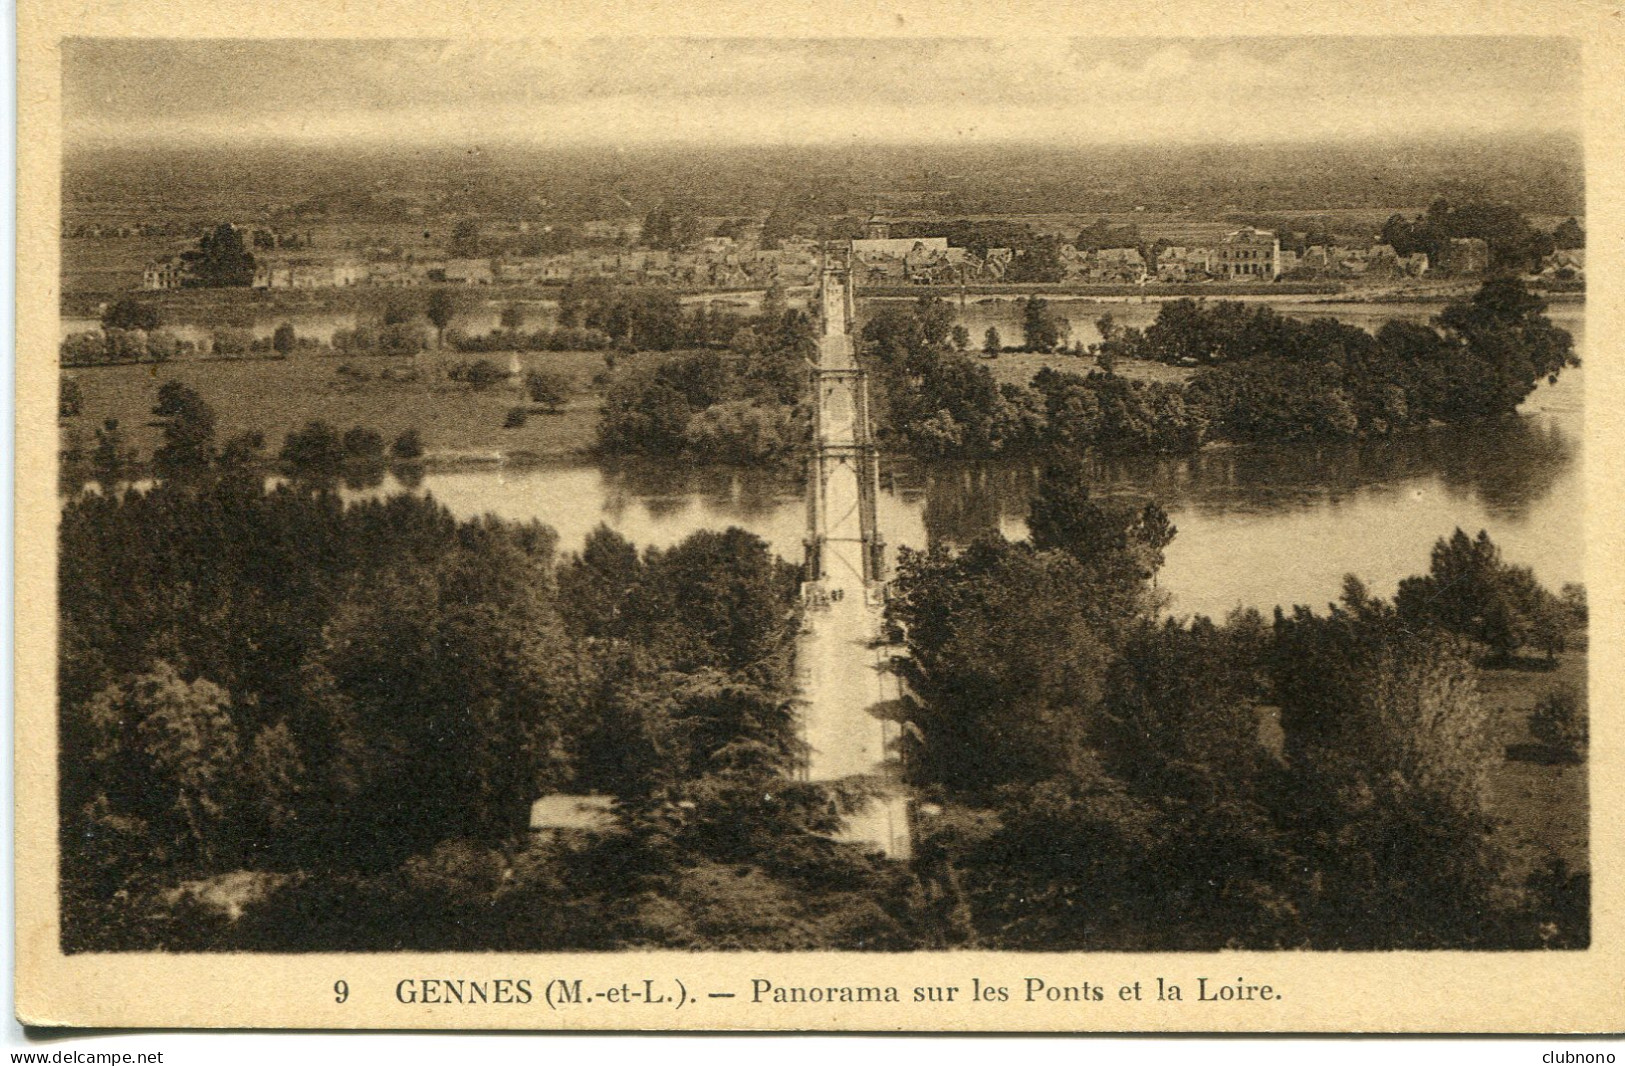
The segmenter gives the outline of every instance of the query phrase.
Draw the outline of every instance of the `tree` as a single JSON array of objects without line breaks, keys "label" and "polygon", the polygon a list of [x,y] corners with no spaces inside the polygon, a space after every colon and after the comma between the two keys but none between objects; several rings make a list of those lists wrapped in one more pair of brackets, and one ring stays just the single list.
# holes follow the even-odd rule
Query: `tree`
[{"label": "tree", "polygon": [[391,445],[391,453],[394,458],[405,461],[412,461],[421,458],[424,452],[424,448],[420,432],[413,427],[402,431]]},{"label": "tree", "polygon": [[117,299],[104,310],[101,319],[103,331],[118,330],[140,330],[150,333],[161,326],[161,313],[155,304],[129,296],[125,296]]},{"label": "tree", "polygon": [[962,324],[956,323],[951,330],[950,337],[953,347],[960,352],[966,352],[971,342],[971,338],[968,329]]},{"label": "tree", "polygon": [[480,359],[472,362],[459,363],[449,368],[446,374],[450,380],[467,383],[476,390],[483,390],[509,377],[508,371],[487,359]]},{"label": "tree", "polygon": [[457,258],[473,258],[480,255],[482,247],[479,221],[475,218],[462,218],[454,225],[451,235],[449,250],[450,255]]},{"label": "tree", "polygon": [[255,258],[246,248],[240,231],[229,223],[222,223],[199,239],[197,251],[183,253],[183,258],[190,263],[192,278],[189,284],[201,287],[249,287],[253,283],[255,271]]},{"label": "tree", "polygon": [[1002,350],[1003,344],[1002,339],[996,327],[989,326],[984,335],[982,351],[985,356],[991,358],[996,358]]},{"label": "tree", "polygon": [[999,539],[986,539],[956,554],[940,546],[926,552],[902,550],[887,616],[905,632],[908,656],[898,665],[919,703],[909,711],[916,742],[905,761],[917,781],[974,792],[1005,785],[1034,782],[1079,770],[1088,750],[1111,657],[1110,635],[1095,622],[1089,576],[1067,552],[1038,552]]},{"label": "tree", "polygon": [[96,431],[96,444],[91,457],[92,473],[105,495],[113,495],[127,478],[129,470],[134,461],[134,450],[128,449],[117,419],[107,419]]},{"label": "tree", "polygon": [[249,330],[233,327],[224,327],[213,330],[211,337],[211,351],[218,356],[240,356],[249,354],[254,344],[254,336]]},{"label": "tree", "polygon": [[84,401],[82,387],[76,379],[64,376],[59,379],[59,418],[71,418],[76,417],[81,413]]},{"label": "tree", "polygon": [[523,328],[526,318],[525,308],[520,303],[510,303],[502,309],[499,319],[499,324],[502,329],[510,331],[516,331]]},{"label": "tree", "polygon": [[1542,698],[1536,705],[1529,718],[1529,730],[1536,740],[1567,758],[1576,759],[1584,753],[1589,742],[1588,715],[1583,696],[1569,687]]},{"label": "tree", "polygon": [[1448,401],[1456,418],[1497,417],[1512,413],[1543,377],[1554,381],[1564,368],[1579,365],[1570,333],[1553,325],[1545,313],[1546,302],[1530,292],[1519,278],[1506,276],[1487,279],[1470,300],[1450,303],[1435,321],[1462,345],[1469,364],[1463,368],[1475,380],[1475,389],[1457,389]]},{"label": "tree", "polygon": [[330,476],[338,472],[345,460],[344,444],[337,430],[325,421],[311,420],[303,429],[291,432],[286,437],[279,457],[300,473]]},{"label": "tree", "polygon": [[1269,670],[1296,792],[1283,798],[1291,831],[1318,881],[1305,903],[1305,916],[1330,947],[1365,948],[1468,946],[1484,941],[1503,860],[1492,837],[1485,796],[1488,770],[1501,753],[1494,748],[1490,713],[1479,698],[1473,668],[1456,639],[1434,628],[1412,626],[1350,577],[1341,604],[1326,618],[1297,607],[1289,618],[1278,610]]},{"label": "tree", "polygon": [[1025,345],[1029,351],[1049,353],[1061,343],[1065,333],[1065,322],[1051,310],[1048,302],[1037,296],[1032,296],[1023,302],[1023,332]]},{"label": "tree", "polygon": [[1554,230],[1552,237],[1555,248],[1565,250],[1585,247],[1585,233],[1583,229],[1574,217],[1569,217]]},{"label": "tree", "polygon": [[385,569],[350,590],[325,627],[312,657],[348,726],[362,742],[351,777],[343,837],[378,861],[394,862],[457,836],[499,844],[523,835],[533,799],[564,785],[561,702],[575,665],[552,605],[546,566],[555,538],[490,520],[465,526],[466,536],[418,565]]},{"label": "tree", "polygon": [[208,469],[215,457],[213,443],[216,425],[215,413],[196,391],[178,381],[170,380],[161,386],[153,413],[166,419],[163,444],[153,453],[154,466],[161,477],[176,478],[196,475]]},{"label": "tree", "polygon": [[431,293],[426,304],[425,314],[437,330],[437,347],[443,347],[446,329],[461,311],[461,301],[452,289],[437,286]]},{"label": "tree", "polygon": [[[418,318],[418,310],[411,301],[403,298],[391,298],[387,303],[383,311],[381,318],[382,325],[386,327],[410,324]],[[357,347],[369,347],[358,343]]]},{"label": "tree", "polygon": [[550,413],[557,413],[567,404],[574,385],[573,379],[567,374],[553,370],[533,370],[527,374],[525,381],[526,392],[531,402],[538,404]]},{"label": "tree", "polygon": [[375,461],[382,459],[384,448],[382,436],[375,430],[367,427],[356,426],[345,432],[342,443],[345,456],[348,460]]},{"label": "tree", "polygon": [[1430,574],[1401,581],[1395,604],[1402,618],[1432,622],[1445,630],[1486,645],[1496,659],[1503,661],[1534,638],[1551,654],[1560,649],[1571,622],[1559,599],[1538,584],[1529,568],[1507,565],[1485,530],[1474,539],[1458,528],[1449,539],[1441,538],[1433,547]]},{"label": "tree", "polygon": [[775,279],[766,289],[763,296],[759,318],[764,335],[772,335],[782,327],[787,305],[783,288]]},{"label": "tree", "polygon": [[288,322],[283,322],[277,326],[273,333],[272,340],[272,349],[279,354],[288,354],[296,348],[298,339],[294,326]]},{"label": "tree", "polygon": [[626,638],[629,619],[625,612],[626,599],[642,577],[642,565],[635,546],[604,523],[600,523],[588,535],[580,553],[561,566],[558,577],[559,596],[564,615],[572,629],[582,637],[602,639]]},{"label": "tree", "polygon": [[229,696],[222,688],[202,679],[187,683],[169,663],[159,660],[149,672],[99,692],[84,711],[96,738],[94,753],[101,783],[114,807],[141,816],[155,831],[156,842],[170,858],[196,856],[209,864],[224,841],[222,835],[229,811],[239,751]]},{"label": "tree", "polygon": [[1155,501],[1138,511],[1104,507],[1090,498],[1087,465],[1073,453],[1061,452],[1046,464],[1031,504],[1028,522],[1031,541],[1039,550],[1064,550],[1094,571],[1122,597],[1122,609],[1131,615],[1144,607],[1133,602],[1146,591],[1144,584],[1152,580],[1164,562],[1164,550],[1178,532]]}]

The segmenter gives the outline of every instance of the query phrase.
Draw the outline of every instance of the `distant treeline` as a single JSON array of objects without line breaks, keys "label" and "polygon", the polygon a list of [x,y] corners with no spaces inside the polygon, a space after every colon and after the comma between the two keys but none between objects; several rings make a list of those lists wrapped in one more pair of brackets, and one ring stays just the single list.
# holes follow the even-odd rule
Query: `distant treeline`
[{"label": "distant treeline", "polygon": [[[1430,326],[1391,320],[1375,334],[1331,319],[1294,320],[1265,305],[1179,300],[1163,304],[1156,321],[1141,331],[1101,319],[1102,342],[1091,349],[1096,367],[1081,374],[1045,369],[1027,386],[996,383],[990,370],[964,351],[967,337],[953,338],[951,307],[935,297],[922,297],[911,307],[886,307],[864,326],[863,339],[884,395],[885,431],[899,444],[934,454],[971,457],[1063,446],[1125,451],[1188,452],[1209,440],[1260,441],[1371,436],[1434,423],[1464,423],[1510,415],[1540,381],[1578,363],[1571,336],[1545,317],[1545,304],[1514,278],[1488,280],[1473,298],[1450,304]],[[1187,385],[1133,381],[1113,372],[1127,358],[1196,368]],[[1023,306],[1030,349],[1051,350],[1062,335],[1046,302],[1035,296]]]}]

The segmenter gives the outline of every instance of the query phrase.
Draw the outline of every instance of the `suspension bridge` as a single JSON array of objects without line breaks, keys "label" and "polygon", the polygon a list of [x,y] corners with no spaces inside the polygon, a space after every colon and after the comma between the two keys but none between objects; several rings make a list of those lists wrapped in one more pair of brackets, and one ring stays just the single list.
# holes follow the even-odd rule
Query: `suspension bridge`
[{"label": "suspension bridge", "polygon": [[802,734],[810,749],[805,774],[809,781],[828,782],[862,778],[876,797],[863,810],[849,816],[838,839],[862,844],[899,860],[911,857],[909,806],[898,757],[900,681],[888,667],[895,650],[883,642],[887,551],[878,524],[878,453],[872,438],[866,373],[858,362],[853,333],[854,305],[849,254],[825,258],[813,304],[819,349],[811,383],[814,400],[813,438],[808,458],[804,586],[807,623],[797,649],[797,678],[802,708]]}]

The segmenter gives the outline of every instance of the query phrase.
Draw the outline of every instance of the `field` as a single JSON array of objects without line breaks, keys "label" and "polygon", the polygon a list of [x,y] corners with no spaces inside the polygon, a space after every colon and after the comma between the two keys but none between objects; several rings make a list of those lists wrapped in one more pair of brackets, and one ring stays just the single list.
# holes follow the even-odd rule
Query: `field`
[{"label": "field", "polygon": [[[446,379],[445,370],[452,362],[482,357],[430,352],[418,356],[416,381],[386,381],[381,377],[386,368],[398,373],[414,367],[409,357],[301,355],[284,360],[177,361],[170,363],[77,368],[64,372],[82,388],[84,402],[80,416],[64,421],[64,429],[77,428],[88,441],[105,418],[116,418],[144,463],[161,440],[162,424],[151,415],[160,385],[174,379],[193,387],[218,413],[218,438],[249,430],[264,433],[268,452],[274,455],[286,434],[312,420],[323,420],[343,430],[358,425],[376,429],[388,441],[413,426],[421,432],[431,461],[559,456],[584,451],[593,442],[600,400],[590,381],[606,367],[603,352],[522,353],[522,369],[558,369],[573,378],[577,392],[562,412],[548,415],[533,407],[524,427],[504,429],[506,413],[520,402],[516,383],[499,384],[480,390]],[[486,357],[507,368],[509,354]],[[625,363],[650,356],[618,357]],[[339,373],[346,365],[356,373]]]},{"label": "field", "polygon": [[[1492,769],[1489,782],[1489,805],[1493,814],[1504,820],[1502,844],[1511,852],[1516,877],[1541,867],[1552,857],[1561,858],[1573,870],[1589,870],[1589,811],[1587,766],[1567,766],[1508,760]],[[1480,670],[1477,676],[1482,700],[1494,713],[1497,748],[1532,742],[1528,727],[1529,714],[1541,698],[1566,687],[1582,694],[1587,690],[1587,654],[1582,650],[1561,654],[1556,670]]]}]

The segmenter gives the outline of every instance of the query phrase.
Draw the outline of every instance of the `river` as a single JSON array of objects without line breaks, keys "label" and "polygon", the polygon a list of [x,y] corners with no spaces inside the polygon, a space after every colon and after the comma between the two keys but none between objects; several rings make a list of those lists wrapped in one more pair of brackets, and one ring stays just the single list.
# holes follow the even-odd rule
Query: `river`
[{"label": "river", "polygon": [[[1337,596],[1344,573],[1356,573],[1380,594],[1391,594],[1400,578],[1426,570],[1432,544],[1455,529],[1488,530],[1510,561],[1531,566],[1548,587],[1583,580],[1582,371],[1570,371],[1554,386],[1541,385],[1516,420],[1490,427],[1443,429],[1390,440],[1331,445],[1302,444],[1211,449],[1189,458],[1121,458],[1096,461],[1091,482],[1097,496],[1129,502],[1156,499],[1179,528],[1159,580],[1174,614],[1221,616],[1235,606],[1321,605]],[[639,545],[669,546],[698,530],[739,526],[763,537],[782,557],[799,562],[807,512],[798,475],[691,465],[566,463],[556,465],[432,471],[417,485],[463,517],[489,512],[513,519],[540,519],[558,530],[562,550],[577,550],[591,529],[603,522]],[[1024,536],[1027,504],[1038,474],[1031,464],[1016,462],[931,462],[883,457],[877,517],[894,559],[897,546],[923,547],[935,540],[959,544],[995,529],[1014,539]],[[388,479],[371,493],[401,488]]]},{"label": "river", "polygon": [[[1220,616],[1239,605],[1261,608],[1303,603],[1320,607],[1337,596],[1344,574],[1353,572],[1384,596],[1405,576],[1425,571],[1433,541],[1457,528],[1489,531],[1509,561],[1530,566],[1549,588],[1583,579],[1583,371],[1570,370],[1554,385],[1542,384],[1522,408],[1521,417],[1502,425],[1431,431],[1383,441],[1214,448],[1190,458],[1102,458],[1091,471],[1095,494],[1132,503],[1155,498],[1179,528],[1159,580],[1174,614]],[[461,517],[490,512],[516,519],[540,519],[558,530],[562,550],[577,550],[592,527],[604,522],[639,545],[671,546],[696,530],[740,526],[763,537],[786,559],[800,561],[805,520],[802,480],[797,475],[679,464],[600,465],[568,462],[543,466],[437,470],[427,473],[414,489],[431,493]],[[878,518],[894,559],[898,546],[923,547],[935,539],[960,544],[989,531],[1020,538],[1037,472],[1026,462],[948,463],[882,458]],[[1373,329],[1391,317],[1427,320],[1438,304],[1278,304],[1295,317],[1330,315]],[[1074,322],[1074,338],[1094,339],[1093,319],[1108,311],[1128,325],[1146,325],[1156,314],[1156,304],[1055,299],[1056,308]],[[1010,299],[973,301],[959,312],[975,338],[991,323],[1012,342],[1019,338],[1019,305]],[[1549,313],[1583,346],[1583,303],[1559,303]],[[367,494],[403,488],[390,477]]]}]

